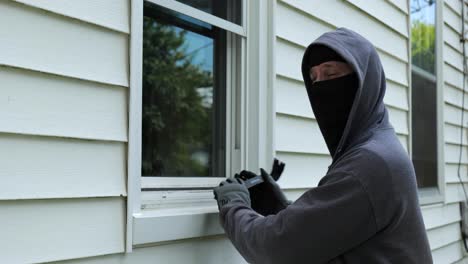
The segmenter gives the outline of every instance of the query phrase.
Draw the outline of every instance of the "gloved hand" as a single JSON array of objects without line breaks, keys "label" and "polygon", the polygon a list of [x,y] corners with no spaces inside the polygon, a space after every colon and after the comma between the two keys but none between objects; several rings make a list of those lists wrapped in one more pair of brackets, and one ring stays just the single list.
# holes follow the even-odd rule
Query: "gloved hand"
[{"label": "gloved hand", "polygon": [[213,191],[214,197],[217,201],[219,210],[223,207],[229,204],[236,203],[240,203],[248,205],[250,208],[251,202],[249,192],[247,188],[239,177],[229,178],[226,180],[221,182],[218,187],[215,187]]},{"label": "gloved hand", "polygon": [[[265,216],[272,214],[276,214],[280,211],[287,207],[291,202],[286,197],[280,187],[275,181],[271,175],[266,172],[262,167],[260,170],[264,182],[252,187],[248,189],[252,202],[252,208],[258,213]],[[257,176],[253,172],[244,170],[237,176],[244,180]]]}]

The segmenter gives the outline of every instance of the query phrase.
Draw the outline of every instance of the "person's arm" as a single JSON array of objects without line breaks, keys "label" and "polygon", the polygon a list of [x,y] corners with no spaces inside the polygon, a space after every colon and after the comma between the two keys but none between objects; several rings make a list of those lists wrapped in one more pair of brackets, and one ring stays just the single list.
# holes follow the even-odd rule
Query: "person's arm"
[{"label": "person's arm", "polygon": [[338,256],[363,242],[377,232],[375,219],[371,203],[367,194],[360,182],[351,175],[343,173],[332,175],[327,175],[328,179],[325,184],[311,189],[302,195],[299,199],[277,214],[264,217],[259,215],[248,206],[241,204],[234,204],[221,208],[220,215],[222,224],[229,238],[244,258],[250,263],[295,263],[299,262],[318,263],[324,263]]}]

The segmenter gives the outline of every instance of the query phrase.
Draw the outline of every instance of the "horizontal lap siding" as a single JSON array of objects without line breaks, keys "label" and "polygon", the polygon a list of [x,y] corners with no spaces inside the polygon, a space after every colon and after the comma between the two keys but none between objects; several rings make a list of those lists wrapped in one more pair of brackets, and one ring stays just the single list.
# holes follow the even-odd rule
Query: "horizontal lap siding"
[{"label": "horizontal lap siding", "polygon": [[432,253],[433,257],[433,260],[435,264],[439,263],[443,264],[448,263],[453,263],[459,261],[465,257],[464,254],[464,250],[465,252],[463,245],[461,241],[457,241],[446,245],[446,246],[435,249]]},{"label": "horizontal lap siding", "polygon": [[[302,27],[313,26],[312,23],[318,23],[326,25],[328,27],[346,27],[360,33],[370,40],[378,49],[392,55],[401,60],[406,62],[408,61],[407,50],[407,38],[378,21],[361,10],[346,2],[337,0],[323,1],[312,3],[308,1],[294,0],[284,0],[285,6],[292,8],[301,16],[309,17],[309,24],[296,24],[292,31],[297,31]],[[295,32],[301,34],[305,37],[314,39],[314,35],[304,34],[306,31]],[[292,22],[289,17],[285,23]],[[322,22],[312,21],[315,19],[319,19]],[[401,16],[392,19],[401,19]],[[319,32],[315,32],[314,34],[320,35]],[[280,31],[278,24],[278,35]],[[279,5],[278,9],[282,7]],[[392,5],[390,8],[394,8]]]},{"label": "horizontal lap siding", "polygon": [[130,33],[129,17],[130,1],[101,0],[97,1],[93,0],[65,1],[35,0],[13,0],[22,3],[59,14],[94,24],[125,33]]},{"label": "horizontal lap siding", "polygon": [[286,163],[286,168],[283,174],[279,180],[279,184],[284,188],[290,189],[305,188],[316,187],[319,181],[325,174],[331,161],[331,159],[329,155],[313,153],[314,154],[306,153],[302,153],[283,151],[277,151],[277,157]]},{"label": "horizontal lap siding", "polygon": [[0,66],[0,78],[2,82],[2,89],[0,89],[0,97],[4,100],[0,106],[0,132],[41,135],[106,140],[126,142],[128,129],[126,108],[128,88],[63,77],[10,67]]},{"label": "horizontal lap siding", "polygon": [[408,14],[408,4],[407,0],[384,0],[394,5],[395,6],[404,13],[407,14]]},{"label": "horizontal lap siding", "polygon": [[[461,236],[460,223],[461,218],[459,206],[459,202],[464,200],[464,193],[458,177],[458,166],[460,151],[460,137],[462,132],[462,151],[460,171],[461,181],[466,183],[468,179],[467,174],[468,158],[467,154],[467,127],[468,113],[465,109],[464,115],[465,124],[463,128],[461,126],[461,118],[463,98],[463,63],[462,46],[459,42],[462,22],[461,17],[461,1],[457,0],[445,0],[443,8],[443,60],[439,63],[443,63],[444,93],[444,136],[445,146],[444,148],[445,160],[444,176],[446,184],[445,195],[445,205],[441,205],[443,210],[436,215],[431,216],[435,219],[446,219],[436,224],[432,224],[433,228],[428,231],[435,263],[454,263],[460,261],[464,258],[464,253],[463,244]],[[465,108],[468,106],[468,95],[465,93]]]},{"label": "horizontal lap siding", "polygon": [[131,254],[117,254],[105,256],[84,259],[64,261],[57,264],[143,264],[152,264],[159,263],[163,264],[170,263],[196,263],[205,264],[212,263],[235,264],[242,264],[247,262],[243,259],[225,236],[216,236],[197,240],[182,240],[177,243],[163,244],[157,246],[141,248],[136,248]]},{"label": "horizontal lap siding", "polygon": [[0,1],[0,34],[2,38],[0,45],[0,64],[34,70],[82,79],[123,86],[128,86],[128,34],[124,34],[34,8],[25,6],[11,1]]},{"label": "horizontal lap siding", "polygon": [[384,1],[353,0],[346,0],[360,9],[367,13],[367,14],[380,21],[386,26],[396,31],[405,37],[408,37],[408,30],[406,18],[406,13],[399,9],[394,8],[390,2]]},{"label": "horizontal lap siding", "polygon": [[[306,188],[314,187],[325,174],[331,159],[319,128],[312,111],[302,79],[301,68],[301,62],[304,50],[311,42],[322,34],[338,27],[344,26],[357,31],[370,39],[376,47],[386,72],[387,82],[387,92],[384,100],[390,115],[390,120],[403,146],[407,149],[408,145],[409,124],[408,115],[409,106],[408,97],[408,67],[407,48],[406,7],[399,1],[388,1],[378,4],[385,4],[385,10],[390,9],[385,18],[374,13],[378,5],[373,3],[367,6],[365,1],[356,0],[342,1],[322,1],[312,4],[306,1],[285,1],[278,1],[276,13],[278,20],[276,32],[277,36],[276,45],[276,123],[275,140],[277,156],[286,161],[287,167],[280,181],[281,186],[287,189],[294,189],[295,196]],[[340,12],[347,15],[335,15]]]},{"label": "horizontal lap siding", "polygon": [[49,137],[30,136],[10,134],[0,134],[0,158],[2,165],[0,169],[0,200],[51,198],[76,197],[117,196],[126,195],[126,176],[125,171],[126,165],[126,147],[124,143],[116,142],[83,141],[83,140]]},{"label": "horizontal lap siding", "polygon": [[125,200],[119,197],[114,198],[105,198],[46,200],[0,201],[0,222],[2,238],[0,241],[1,263],[34,263],[65,259],[84,257],[122,252],[124,248],[124,218]]},{"label": "horizontal lap siding", "polygon": [[28,263],[94,256],[124,252],[125,226],[126,167],[128,130],[128,103],[129,65],[128,61],[129,1],[60,1],[0,0],[0,36],[0,78],[3,84],[0,93],[0,158],[3,162],[0,167],[0,215],[8,216],[0,219],[0,253],[0,263]]}]

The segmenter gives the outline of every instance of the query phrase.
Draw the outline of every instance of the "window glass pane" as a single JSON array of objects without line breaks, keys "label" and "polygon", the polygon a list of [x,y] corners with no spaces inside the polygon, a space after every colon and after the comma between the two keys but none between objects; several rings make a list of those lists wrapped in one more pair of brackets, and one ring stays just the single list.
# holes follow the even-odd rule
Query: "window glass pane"
[{"label": "window glass pane", "polygon": [[177,176],[189,177],[196,176],[212,176],[223,177],[225,129],[225,56],[226,50],[225,33],[221,30],[205,23],[151,4],[145,4],[143,47],[143,93],[142,126],[143,130],[142,141],[142,176],[162,176],[166,177]]},{"label": "window glass pane", "polygon": [[412,71],[412,78],[412,139],[413,143],[412,158],[417,178],[418,187],[432,187],[437,186],[437,127],[436,86],[436,82],[427,79],[422,75],[417,73],[417,71]]},{"label": "window glass pane", "polygon": [[418,183],[418,187],[437,187],[437,172],[437,88],[435,74],[436,76],[436,52],[435,48],[436,34],[435,26],[436,18],[436,0],[410,0],[411,26],[412,78],[412,158],[416,173]]},{"label": "window glass pane", "polygon": [[435,36],[436,0],[411,0],[411,25],[412,61],[413,65],[430,73],[435,75]]},{"label": "window glass pane", "polygon": [[203,11],[234,23],[241,25],[242,17],[242,7],[241,9],[242,4],[242,0],[177,0],[177,1],[193,7]]}]

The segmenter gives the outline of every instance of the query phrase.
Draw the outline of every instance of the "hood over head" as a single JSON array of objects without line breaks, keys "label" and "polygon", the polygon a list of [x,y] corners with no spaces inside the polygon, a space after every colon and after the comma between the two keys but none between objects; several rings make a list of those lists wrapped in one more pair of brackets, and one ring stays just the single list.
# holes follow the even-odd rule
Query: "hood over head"
[{"label": "hood over head", "polygon": [[[378,55],[373,45],[363,37],[355,32],[345,28],[340,28],[334,31],[325,33],[309,45],[304,54],[302,62],[302,72],[305,85],[310,99],[319,96],[313,90],[318,82],[313,85],[309,75],[309,71],[311,67],[330,60],[343,61],[347,62],[354,70],[353,77],[355,81],[347,76],[334,84],[355,87],[353,92],[348,92],[344,89],[349,101],[349,109],[341,108],[337,111],[348,111],[342,127],[343,131],[339,131],[339,139],[336,139],[336,146],[331,149],[330,142],[336,132],[327,128],[327,123],[334,120],[324,120],[336,117],[325,114],[322,120],[316,119],[324,137],[333,159],[332,165],[344,153],[368,139],[374,130],[384,128],[392,128],[388,118],[388,113],[383,101],[386,88],[385,75]],[[317,119],[317,105],[321,98],[316,98],[310,101]],[[333,81],[341,78],[336,78],[325,82]],[[337,107],[341,104],[338,100]]]}]

